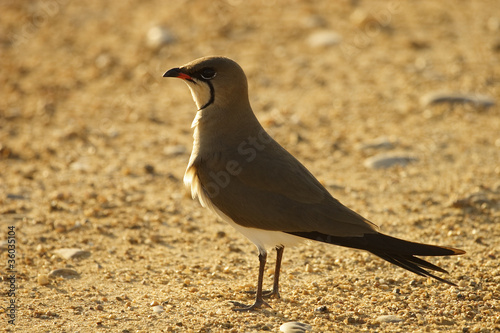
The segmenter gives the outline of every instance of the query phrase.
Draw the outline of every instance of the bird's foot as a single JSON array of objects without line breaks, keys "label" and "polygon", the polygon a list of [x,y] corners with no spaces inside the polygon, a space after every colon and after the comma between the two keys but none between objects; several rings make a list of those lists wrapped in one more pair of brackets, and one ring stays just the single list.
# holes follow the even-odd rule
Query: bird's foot
[{"label": "bird's foot", "polygon": [[274,290],[271,290],[263,292],[263,297],[270,298],[281,299],[279,291],[272,289]]},{"label": "bird's foot", "polygon": [[247,311],[251,311],[262,308],[263,306],[271,308],[271,306],[266,302],[262,299],[257,299],[253,305],[246,305],[242,303],[234,301],[230,301],[235,306],[231,309],[234,311],[240,312]]},{"label": "bird's foot", "polygon": [[[280,295],[279,291],[272,289],[274,290],[271,290],[263,291],[263,295],[262,296],[266,298],[272,298],[279,299],[281,298]],[[249,291],[245,291],[243,292],[253,295],[257,294],[256,293],[256,291],[251,290]]]}]

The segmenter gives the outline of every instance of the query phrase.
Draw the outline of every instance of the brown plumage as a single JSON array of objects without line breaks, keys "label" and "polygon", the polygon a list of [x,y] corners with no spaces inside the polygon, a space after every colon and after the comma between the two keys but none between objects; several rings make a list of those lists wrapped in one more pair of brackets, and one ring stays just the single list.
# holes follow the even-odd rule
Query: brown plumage
[{"label": "brown plumage", "polygon": [[164,77],[178,77],[184,79],[191,91],[198,110],[192,126],[194,130],[194,145],[184,180],[191,189],[193,197],[198,197],[202,205],[210,209],[249,238],[258,247],[260,264],[256,300],[254,305],[234,308],[237,310],[252,310],[267,304],[263,299],[262,282],[268,247],[275,247],[278,251],[273,290],[270,294],[279,297],[279,277],[281,258],[284,247],[296,244],[302,240],[309,239],[368,251],[392,263],[422,276],[427,276],[454,286],[454,284],[429,272],[429,270],[445,273],[447,271],[414,256],[446,256],[466,253],[461,250],[445,247],[410,242],[381,234],[377,226],[342,204],[330,194],[312,174],[296,159],[267,134],[255,116],[249,103],[246,77],[240,66],[232,60],[222,57],[205,57],[166,72]]}]

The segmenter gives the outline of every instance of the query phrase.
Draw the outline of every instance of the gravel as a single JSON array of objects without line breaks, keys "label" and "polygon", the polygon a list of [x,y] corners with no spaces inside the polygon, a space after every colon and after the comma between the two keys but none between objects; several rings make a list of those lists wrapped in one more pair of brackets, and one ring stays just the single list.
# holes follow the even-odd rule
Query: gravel
[{"label": "gravel", "polygon": [[[285,322],[307,323],[314,332],[492,332],[499,331],[500,257],[500,150],[498,18],[499,1],[382,2],[338,1],[187,1],[167,3],[158,0],[115,2],[93,0],[34,2],[19,0],[2,5],[0,56],[2,60],[0,115],[0,277],[7,278],[7,226],[16,226],[16,332],[241,332],[278,331]],[[440,275],[459,285],[453,287],[415,275],[364,252],[312,242],[285,249],[281,271],[280,298],[267,300],[272,307],[249,313],[234,313],[230,301],[251,304],[257,276],[257,249],[246,239],[190,198],[182,182],[192,145],[191,123],[197,110],[183,82],[161,78],[165,71],[204,55],[224,54],[236,60],[247,71],[251,104],[264,127],[326,185],[337,199],[379,226],[384,233],[410,240],[461,248],[468,252],[460,257],[424,258],[450,272]],[[420,97],[440,90],[492,97],[496,103],[488,108],[468,102],[420,104]],[[402,154],[403,161],[417,155],[417,162],[381,169],[365,168],[365,159],[388,152]],[[176,39],[166,44],[160,31],[159,44],[148,46],[148,31],[152,26],[164,29]],[[85,260],[65,259],[55,251],[62,249],[78,249],[91,253]],[[264,277],[264,289],[272,288],[274,258],[270,254]],[[323,30],[330,33],[323,46],[312,47],[307,38]],[[381,137],[387,138],[395,147],[358,148]],[[378,316],[392,315],[404,319],[396,323],[378,322]],[[3,316],[1,328],[14,332]],[[152,308],[157,306],[165,308],[158,314]],[[313,311],[325,305],[327,312]]]}]

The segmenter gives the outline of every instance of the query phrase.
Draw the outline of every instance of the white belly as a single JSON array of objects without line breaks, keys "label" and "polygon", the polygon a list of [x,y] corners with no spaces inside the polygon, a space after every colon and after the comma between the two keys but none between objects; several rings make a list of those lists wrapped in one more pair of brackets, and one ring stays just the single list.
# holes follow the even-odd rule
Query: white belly
[{"label": "white belly", "polygon": [[293,246],[305,240],[304,238],[278,231],[274,231],[252,228],[244,227],[236,223],[226,215],[219,211],[215,213],[227,222],[251,241],[255,244],[261,253],[266,253],[268,249],[273,248],[279,246]]}]

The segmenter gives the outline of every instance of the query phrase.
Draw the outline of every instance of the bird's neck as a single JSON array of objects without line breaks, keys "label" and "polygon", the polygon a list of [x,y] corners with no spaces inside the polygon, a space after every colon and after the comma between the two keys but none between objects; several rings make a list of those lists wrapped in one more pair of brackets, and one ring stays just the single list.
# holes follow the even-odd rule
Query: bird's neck
[{"label": "bird's neck", "polygon": [[245,140],[249,136],[260,131],[262,128],[250,107],[242,108],[241,106],[232,108],[222,108],[215,105],[198,111],[193,121],[192,126],[194,130],[194,140],[193,149],[197,149],[200,152],[211,152],[224,149],[237,147],[239,142]]}]

